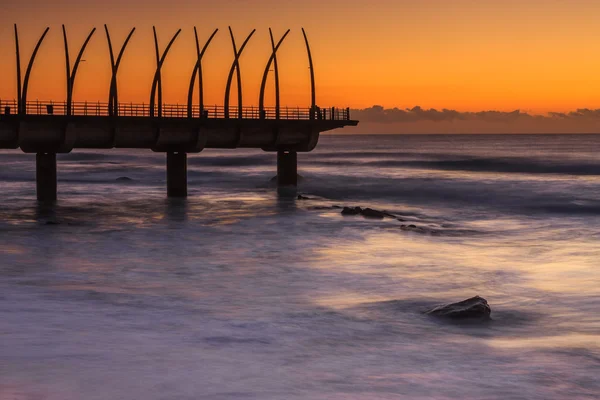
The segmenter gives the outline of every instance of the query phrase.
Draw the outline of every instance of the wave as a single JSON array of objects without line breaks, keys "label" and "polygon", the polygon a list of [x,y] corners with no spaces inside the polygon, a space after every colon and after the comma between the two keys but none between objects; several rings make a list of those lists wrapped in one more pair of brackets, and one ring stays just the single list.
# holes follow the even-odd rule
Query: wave
[{"label": "wave", "polygon": [[472,159],[445,160],[423,161],[402,161],[388,160],[378,161],[367,163],[372,166],[383,167],[405,166],[405,167],[452,170],[483,172],[516,173],[553,174],[584,175],[600,175],[600,164],[584,163],[557,163],[543,160],[535,161],[536,160],[527,161],[520,159],[496,158],[476,158]]},{"label": "wave", "polygon": [[276,158],[267,154],[257,154],[259,155],[241,156],[237,156],[232,155],[231,157],[221,156],[201,156],[190,158],[188,159],[188,163],[193,166],[212,166],[229,167],[246,166],[250,167],[272,165],[276,165]]},{"label": "wave", "polygon": [[550,174],[580,175],[585,176],[600,175],[600,164],[586,162],[562,163],[545,160],[527,160],[520,158],[471,158],[424,160],[400,160],[396,159],[374,160],[368,160],[358,157],[355,161],[338,159],[333,160],[325,159],[311,161],[324,165],[341,165],[383,168],[405,168],[456,171],[511,173]]},{"label": "wave", "polygon": [[563,203],[561,204],[538,204],[534,206],[530,206],[529,209],[536,211],[540,211],[551,214],[571,214],[584,215],[595,216],[600,215],[600,203],[594,204],[581,204]]}]

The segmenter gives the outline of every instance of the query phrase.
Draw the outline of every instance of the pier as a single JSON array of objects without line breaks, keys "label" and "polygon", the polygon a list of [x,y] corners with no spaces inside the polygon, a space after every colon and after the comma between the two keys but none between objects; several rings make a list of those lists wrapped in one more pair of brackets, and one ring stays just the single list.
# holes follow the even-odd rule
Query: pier
[{"label": "pier", "polygon": [[[106,102],[73,102],[73,89],[78,68],[88,43],[94,35],[95,29],[90,32],[72,66],[70,62],[66,27],[62,27],[65,49],[67,92],[65,101],[35,101],[27,99],[28,86],[37,53],[49,30],[45,29],[32,54],[22,80],[18,30],[15,24],[15,36],[17,67],[17,98],[8,100],[0,99],[0,149],[20,149],[24,153],[36,153],[36,177],[37,199],[42,202],[54,202],[57,198],[57,153],[68,153],[75,149],[101,149],[124,148],[148,149],[166,154],[167,196],[172,197],[187,197],[187,155],[200,152],[207,148],[231,149],[242,148],[254,148],[276,153],[278,186],[297,185],[297,153],[310,152],[316,147],[321,132],[359,124],[351,118],[349,108],[320,108],[316,103],[314,68],[308,38],[303,28],[311,79],[311,102],[306,108],[280,106],[279,71],[277,61],[277,51],[289,34],[289,30],[276,42],[270,29],[272,54],[267,62],[262,81],[258,106],[243,106],[241,73],[239,59],[255,31],[251,32],[238,49],[233,32],[229,27],[233,51],[233,62],[228,76],[223,105],[204,105],[202,63],[204,54],[218,30],[214,31],[202,48],[195,28],[197,62],[191,69],[190,83],[186,104],[165,104],[162,100],[162,86],[161,69],[172,45],[182,31],[176,32],[163,52],[160,52],[156,28],[154,34],[156,57],[156,70],[148,103],[123,102],[118,98],[117,73],[126,48],[136,29],[132,29],[116,57],[113,48],[108,27],[104,26],[112,70],[112,77]],[[264,101],[267,77],[272,67],[275,75],[275,105],[267,108]],[[231,87],[234,76],[237,82],[237,106],[230,106]],[[193,99],[197,81],[198,99]]]}]

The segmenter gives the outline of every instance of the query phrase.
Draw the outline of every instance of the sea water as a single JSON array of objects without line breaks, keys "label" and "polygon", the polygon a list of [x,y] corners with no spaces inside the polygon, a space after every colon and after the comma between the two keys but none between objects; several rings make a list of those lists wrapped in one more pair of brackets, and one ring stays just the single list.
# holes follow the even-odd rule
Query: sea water
[{"label": "sea water", "polygon": [[[6,150],[0,153],[0,399],[94,400],[106,399],[600,399],[600,135],[427,135],[421,136],[323,135],[315,152],[299,155],[299,171],[303,178],[297,192],[274,188],[275,154],[251,150],[208,150],[188,158],[189,197],[185,200],[166,199],[165,154],[128,150],[78,150],[58,157],[59,202],[52,208],[35,204],[35,156]],[[466,299],[476,295],[486,298],[492,309],[492,322],[461,324],[437,320],[423,313],[438,304]],[[372,207],[397,217],[380,220],[341,216],[342,206]],[[310,198],[298,201],[296,193]]]}]

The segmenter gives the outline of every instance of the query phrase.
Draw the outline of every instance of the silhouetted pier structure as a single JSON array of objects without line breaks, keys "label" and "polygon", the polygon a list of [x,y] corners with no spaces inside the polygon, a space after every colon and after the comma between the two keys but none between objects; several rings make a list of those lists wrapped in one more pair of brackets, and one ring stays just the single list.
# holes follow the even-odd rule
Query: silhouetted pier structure
[{"label": "silhouetted pier structure", "polygon": [[[181,32],[177,31],[161,56],[155,28],[156,71],[148,104],[126,103],[118,100],[117,73],[125,50],[135,30],[132,29],[115,59],[109,29],[105,27],[112,69],[112,75],[107,102],[73,102],[73,91],[77,71],[86,47],[96,30],[91,30],[72,67],[70,62],[66,29],[63,25],[66,66],[67,93],[65,102],[27,100],[29,80],[37,53],[50,28],[44,31],[32,54],[23,81],[21,75],[21,64],[17,25],[15,35],[17,66],[17,100],[0,100],[0,149],[20,149],[26,153],[36,153],[37,198],[41,201],[54,201],[57,197],[57,176],[56,153],[69,153],[74,149],[140,148],[166,153],[167,191],[170,197],[187,197],[187,153],[200,153],[205,148],[233,149],[238,148],[255,148],[277,153],[277,173],[279,185],[297,185],[297,152],[311,152],[317,144],[321,132],[358,124],[350,119],[349,109],[321,108],[316,105],[314,68],[308,39],[303,29],[311,76],[311,106],[304,108],[280,106],[277,52],[290,30],[276,43],[270,29],[272,53],[267,63],[262,81],[258,106],[243,106],[241,74],[239,59],[255,31],[251,32],[238,50],[232,30],[229,28],[233,48],[234,60],[229,72],[223,106],[204,104],[202,59],[217,31],[216,29],[201,49],[195,27],[197,62],[192,69],[187,104],[164,104],[162,100],[162,86],[161,69],[172,45]],[[264,101],[267,76],[272,66],[275,76],[275,107],[266,107]],[[230,92],[234,74],[236,75],[238,106],[230,106]],[[198,103],[194,103],[192,97],[198,80]]]}]

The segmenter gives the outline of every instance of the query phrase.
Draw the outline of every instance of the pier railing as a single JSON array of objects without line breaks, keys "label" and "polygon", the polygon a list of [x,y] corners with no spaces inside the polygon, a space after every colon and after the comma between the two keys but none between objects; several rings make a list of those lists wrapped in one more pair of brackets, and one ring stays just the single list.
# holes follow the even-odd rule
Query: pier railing
[{"label": "pier railing", "polygon": [[[191,107],[191,116],[187,105],[177,104],[163,104],[160,111],[158,106],[153,107],[155,112],[151,113],[151,106],[146,103],[119,103],[117,115],[123,117],[144,117],[159,116],[171,118],[180,118],[235,119],[239,118],[239,108],[235,106],[230,106],[227,114],[225,107],[216,105],[210,106],[205,106],[201,113],[200,107],[196,105]],[[346,108],[321,108],[279,107],[279,119],[286,120],[350,120],[350,110]],[[25,115],[67,115],[67,102],[43,101],[35,100],[26,102]],[[70,115],[77,116],[112,116],[108,102],[75,102],[71,103]],[[241,112],[242,119],[266,119],[270,120],[277,119],[277,109],[273,107],[266,107],[261,111],[259,107],[251,106],[243,106]],[[17,100],[0,100],[0,113],[5,115],[18,114]]]}]

